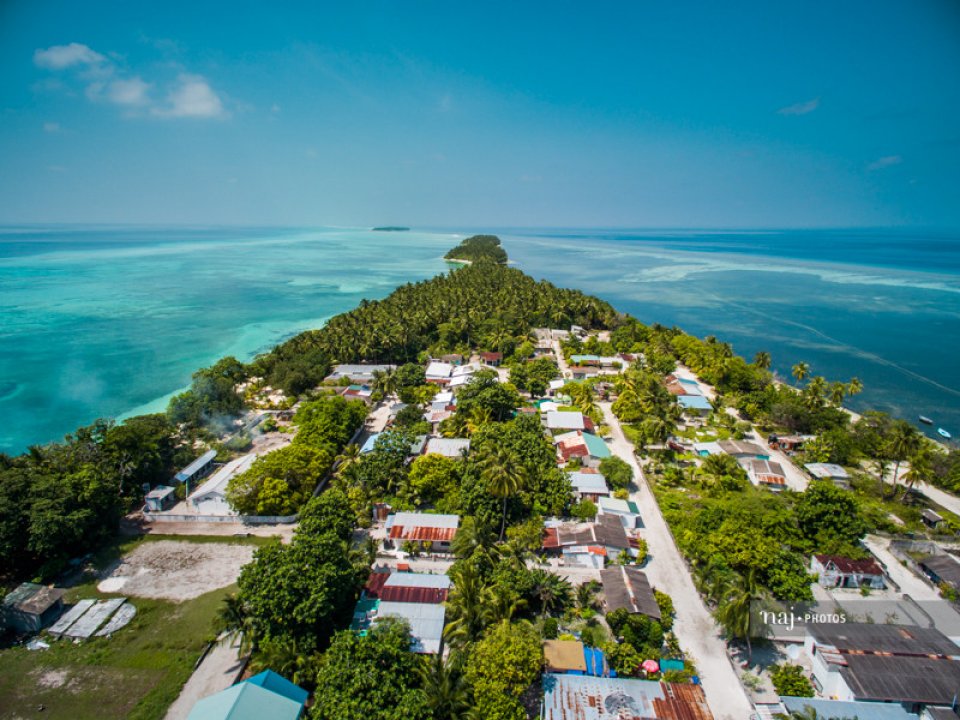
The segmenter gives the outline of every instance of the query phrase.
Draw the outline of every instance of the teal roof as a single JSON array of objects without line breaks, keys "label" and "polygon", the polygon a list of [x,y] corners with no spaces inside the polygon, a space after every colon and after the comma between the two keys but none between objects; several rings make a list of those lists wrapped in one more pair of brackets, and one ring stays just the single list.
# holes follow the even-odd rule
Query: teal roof
[{"label": "teal roof", "polygon": [[309,696],[308,692],[284,677],[268,669],[248,679],[245,682],[259,686],[299,703],[304,704],[307,700]]},{"label": "teal roof", "polygon": [[297,720],[301,715],[303,704],[277,693],[254,684],[242,682],[223,691],[199,700],[188,715],[187,720],[262,720],[266,718],[273,720]]},{"label": "teal roof", "polygon": [[606,458],[611,456],[611,452],[603,439],[592,434],[584,432],[582,436],[589,451],[591,456],[601,458]]}]

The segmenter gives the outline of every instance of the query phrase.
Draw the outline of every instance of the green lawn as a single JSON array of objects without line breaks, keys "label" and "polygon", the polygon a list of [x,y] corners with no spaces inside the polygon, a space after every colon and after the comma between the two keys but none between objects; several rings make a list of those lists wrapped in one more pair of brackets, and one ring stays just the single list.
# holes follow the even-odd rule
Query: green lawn
[{"label": "green lawn", "polygon": [[[31,651],[21,646],[0,650],[0,718],[42,718],[72,720],[161,719],[192,672],[196,662],[212,635],[212,621],[224,596],[237,590],[235,585],[180,603],[130,597],[137,610],[135,618],[111,638],[97,638],[78,644],[44,637],[51,645],[49,650]],[[144,542],[164,540],[261,544],[267,540],[262,538],[146,536],[122,540],[98,553],[94,563],[100,568]],[[71,602],[83,597],[111,597],[95,591],[96,580],[91,579],[68,590],[67,600]]]}]

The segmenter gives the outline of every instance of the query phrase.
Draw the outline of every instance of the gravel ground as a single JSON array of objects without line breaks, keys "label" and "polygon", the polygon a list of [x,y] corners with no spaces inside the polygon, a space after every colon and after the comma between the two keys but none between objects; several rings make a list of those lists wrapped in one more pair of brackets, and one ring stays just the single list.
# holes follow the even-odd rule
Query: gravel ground
[{"label": "gravel ground", "polygon": [[163,541],[145,542],[105,572],[104,579],[97,585],[100,592],[119,593],[132,596],[170,600],[178,602],[191,599],[235,582],[242,566],[250,562],[255,548],[251,545]]}]

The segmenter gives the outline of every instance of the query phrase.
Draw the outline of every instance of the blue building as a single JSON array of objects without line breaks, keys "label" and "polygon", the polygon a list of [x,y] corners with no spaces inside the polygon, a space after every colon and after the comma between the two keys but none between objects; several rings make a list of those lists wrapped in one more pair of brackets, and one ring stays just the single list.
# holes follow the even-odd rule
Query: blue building
[{"label": "blue building", "polygon": [[218,693],[202,699],[196,703],[188,716],[187,720],[262,720],[268,718],[272,720],[298,720],[302,715],[309,693],[273,671],[267,670]]}]

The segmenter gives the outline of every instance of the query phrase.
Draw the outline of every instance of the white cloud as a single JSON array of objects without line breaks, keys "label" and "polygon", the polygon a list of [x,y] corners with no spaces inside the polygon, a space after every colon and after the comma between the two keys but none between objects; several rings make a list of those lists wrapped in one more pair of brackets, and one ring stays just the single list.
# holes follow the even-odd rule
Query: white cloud
[{"label": "white cloud", "polygon": [[107,97],[109,101],[119,105],[130,106],[141,106],[147,104],[149,100],[148,93],[151,86],[139,77],[139,75],[128,79],[120,79],[112,81],[107,88]]},{"label": "white cloud", "polygon": [[45,122],[43,125],[43,130],[48,133],[56,133],[60,132],[61,128],[60,124],[57,122]]},{"label": "white cloud", "polygon": [[200,75],[180,74],[176,84],[167,95],[167,107],[154,108],[154,114],[169,117],[183,117],[206,118],[219,117],[226,114],[221,99],[205,79]]},{"label": "white cloud", "polygon": [[889,167],[901,164],[903,159],[900,155],[892,155],[890,156],[886,156],[879,158],[867,166],[867,170],[871,172],[877,171]]},{"label": "white cloud", "polygon": [[818,109],[820,102],[820,97],[781,108],[777,111],[778,114],[791,116],[806,115]]},{"label": "white cloud", "polygon": [[34,62],[37,66],[53,70],[59,70],[78,65],[98,65],[106,62],[107,58],[84,44],[74,42],[67,45],[52,46],[45,49],[37,49],[34,53]]}]

